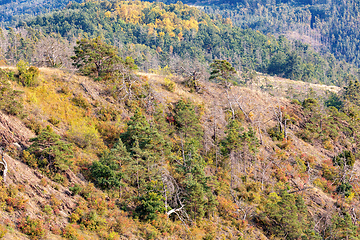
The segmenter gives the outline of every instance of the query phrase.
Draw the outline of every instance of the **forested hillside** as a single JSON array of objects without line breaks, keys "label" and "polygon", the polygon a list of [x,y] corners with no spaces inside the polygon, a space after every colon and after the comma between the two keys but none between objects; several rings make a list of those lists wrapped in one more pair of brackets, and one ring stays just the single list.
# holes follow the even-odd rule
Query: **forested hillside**
[{"label": "forested hillside", "polygon": [[10,0],[0,0],[0,22],[7,25],[16,24],[20,20],[26,19],[43,13],[47,13],[54,9],[61,9],[65,7],[69,2],[82,2],[78,0],[71,1],[65,0],[34,0],[30,1]]},{"label": "forested hillside", "polygon": [[[219,14],[225,18],[230,18],[234,25],[238,26],[244,29],[250,28],[254,30],[258,30],[265,34],[269,33],[277,36],[283,34],[290,38],[311,44],[316,50],[326,53],[331,53],[337,58],[359,66],[360,62],[359,57],[359,40],[358,1],[308,1],[304,0],[296,1],[265,1],[261,0],[251,1],[228,1],[210,0],[206,1],[198,0],[186,0],[182,2],[187,4],[200,6],[206,13],[215,15]],[[21,1],[2,1],[0,4],[1,21],[8,26],[12,26],[21,20],[55,9],[61,9],[68,5],[68,1]],[[173,0],[162,0],[167,4],[175,4],[179,1]]]},{"label": "forested hillside", "polygon": [[256,76],[253,82],[248,82],[248,88],[234,86],[233,82],[240,82],[242,77],[226,60],[214,60],[210,66],[210,75],[206,78],[199,78],[191,74],[180,76],[171,74],[169,68],[154,69],[151,73],[137,72],[137,67],[130,58],[124,59],[117,54],[115,48],[98,38],[81,40],[75,46],[73,60],[78,69],[77,73],[45,68],[39,69],[22,61],[18,62],[17,67],[5,67],[1,70],[0,125],[1,146],[4,150],[1,164],[9,167],[5,178],[1,179],[0,192],[0,237],[7,239],[23,237],[34,239],[55,239],[60,236],[70,239],[201,239],[298,239],[358,239],[359,193],[359,82],[353,81],[342,91],[312,84],[305,93],[304,83],[288,81],[285,87],[267,82],[261,85],[261,79],[269,76]]},{"label": "forested hillside", "polygon": [[[360,39],[359,30],[360,29],[358,1],[309,1],[305,0],[295,1],[265,1],[261,0],[249,1],[203,1],[189,0],[184,2],[191,4],[196,4],[205,6],[204,11],[210,14],[219,14],[225,17],[230,17],[234,24],[243,28],[249,28],[263,32],[277,35],[284,34],[293,39],[297,39],[309,43],[315,47],[320,51],[328,52],[329,51],[339,59],[343,59],[358,66],[360,63],[360,54],[359,43]],[[173,3],[177,1],[165,1],[167,3]]]},{"label": "forested hillside", "polygon": [[[112,2],[108,1],[90,2],[82,4],[74,3],[63,10],[40,16],[19,25],[17,29],[12,29],[2,32],[3,43],[2,54],[11,64],[22,59],[40,66],[42,58],[35,58],[47,49],[44,45],[58,45],[62,43],[66,50],[77,39],[82,37],[91,38],[102,35],[108,42],[120,49],[124,56],[131,56],[139,67],[146,71],[151,68],[177,65],[180,59],[207,65],[214,59],[228,59],[235,68],[252,78],[255,71],[308,82],[332,84],[340,86],[348,83],[349,74],[357,78],[358,70],[347,63],[338,61],[330,54],[318,54],[310,46],[299,41],[289,41],[282,36],[277,37],[265,35],[257,31],[235,27],[229,19],[209,16],[197,9],[181,4],[164,5],[163,3],[156,3],[125,1]],[[45,40],[45,35],[53,38]],[[59,51],[64,54],[66,51]]]},{"label": "forested hillside", "polygon": [[[360,239],[360,153],[360,87],[358,68],[327,53],[317,52],[310,45],[280,36],[265,35],[257,30],[237,28],[230,18],[208,15],[197,8],[179,3],[170,5],[138,1],[86,1],[86,3],[71,3],[64,9],[31,18],[12,27],[0,31],[0,238],[7,239],[197,239],[201,240],[220,239]],[[328,86],[315,83],[336,84]]]}]

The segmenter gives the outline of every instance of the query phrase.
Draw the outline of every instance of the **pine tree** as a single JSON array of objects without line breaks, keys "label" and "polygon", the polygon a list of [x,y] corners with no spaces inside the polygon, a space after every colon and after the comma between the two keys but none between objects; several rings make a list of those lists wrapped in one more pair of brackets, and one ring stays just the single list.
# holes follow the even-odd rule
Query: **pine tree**
[{"label": "pine tree", "polygon": [[98,37],[90,40],[86,39],[82,39],[76,43],[79,44],[74,47],[75,56],[71,57],[74,61],[74,66],[78,68],[85,75],[91,76],[96,78],[100,78],[109,77],[114,71],[114,66],[122,61],[117,54],[117,50],[112,46],[102,41],[100,37]]},{"label": "pine tree", "polygon": [[314,232],[313,227],[313,222],[307,211],[306,206],[300,196],[296,196],[287,192],[286,190],[283,190],[279,197],[276,193],[272,193],[268,203],[265,208],[264,212],[261,216],[261,218],[264,222],[264,228],[268,231],[268,235],[274,235],[281,238],[288,239],[320,239],[320,237]]},{"label": "pine tree", "polygon": [[356,231],[356,227],[353,223],[351,217],[349,213],[343,210],[341,212],[337,213],[332,217],[331,222],[332,222],[331,226],[329,230],[330,239],[337,240],[344,239],[355,240],[360,239]]},{"label": "pine tree", "polygon": [[203,130],[201,125],[199,116],[196,114],[194,106],[188,101],[182,99],[177,103],[175,111],[175,120],[177,127],[178,131],[185,139],[192,138],[197,139],[195,140],[200,141],[203,135]]},{"label": "pine tree", "polygon": [[49,169],[55,172],[67,170],[71,163],[71,159],[73,156],[73,149],[72,145],[62,140],[60,136],[53,132],[52,127],[51,129],[48,125],[47,128],[43,129],[37,137],[30,140],[34,143],[29,147],[28,152],[34,154],[38,159],[38,164],[40,167]]},{"label": "pine tree", "polygon": [[122,179],[126,177],[123,168],[122,170],[122,165],[127,163],[131,161],[130,156],[128,152],[120,139],[119,140],[114,147],[110,152],[105,152],[99,161],[94,161],[91,167],[91,174],[94,181],[96,185],[102,189],[108,189],[119,188],[122,184]]},{"label": "pine tree", "polygon": [[211,73],[210,80],[213,80],[218,81],[226,87],[229,87],[229,83],[232,83],[233,81],[234,75],[236,74],[236,70],[235,69],[228,61],[224,60],[214,60],[214,61],[210,66],[212,70]]},{"label": "pine tree", "polygon": [[130,155],[130,160],[127,164],[128,174],[131,185],[137,189],[137,196],[136,198],[139,205],[136,207],[136,212],[142,220],[150,220],[155,218],[156,213],[165,211],[165,207],[162,194],[163,187],[161,180],[160,169],[164,163],[168,146],[165,142],[163,137],[159,133],[156,128],[151,126],[139,109],[137,109],[134,115],[127,124],[127,130],[120,136]]}]

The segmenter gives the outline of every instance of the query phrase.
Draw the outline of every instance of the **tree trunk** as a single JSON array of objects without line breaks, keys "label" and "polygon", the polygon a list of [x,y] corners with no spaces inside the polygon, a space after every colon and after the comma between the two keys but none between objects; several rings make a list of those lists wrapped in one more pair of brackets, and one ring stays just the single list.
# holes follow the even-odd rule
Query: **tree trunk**
[{"label": "tree trunk", "polygon": [[7,173],[8,169],[7,162],[5,160],[5,152],[6,151],[2,150],[2,155],[1,153],[2,157],[2,162],[0,162],[0,165],[1,163],[4,167],[3,174],[3,180],[5,184],[6,182]]}]

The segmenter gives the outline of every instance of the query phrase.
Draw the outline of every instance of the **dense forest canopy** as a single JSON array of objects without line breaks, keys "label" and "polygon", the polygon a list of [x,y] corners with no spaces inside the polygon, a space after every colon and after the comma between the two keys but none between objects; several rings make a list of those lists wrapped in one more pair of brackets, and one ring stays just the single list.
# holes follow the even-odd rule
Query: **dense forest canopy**
[{"label": "dense forest canopy", "polygon": [[[344,60],[349,63],[359,66],[360,62],[358,43],[360,38],[359,34],[358,5],[357,1],[311,1],[304,0],[294,1],[267,1],[263,0],[245,1],[241,0],[231,1],[226,1],[210,0],[206,1],[194,0],[184,0],[184,4],[194,5],[198,6],[207,13],[217,15],[219,14],[225,18],[230,18],[233,24],[244,29],[250,28],[254,30],[258,30],[265,34],[285,35],[290,39],[299,40],[311,45],[319,52],[325,54],[330,53],[334,55],[337,59]],[[19,21],[48,11],[52,9],[61,9],[77,1],[66,2],[68,1],[57,1],[32,2],[26,1],[22,2],[14,1],[2,1],[0,7],[0,21],[7,26],[13,26]],[[162,2],[168,4],[175,4],[179,1],[171,0],[165,0],[161,1],[149,1],[152,2]],[[83,29],[86,31],[94,31],[91,29]],[[102,9],[110,12],[112,9]],[[141,8],[135,11],[140,11]]]},{"label": "dense forest canopy", "polygon": [[[343,59],[358,66],[360,65],[359,32],[360,27],[359,17],[359,1],[341,1],[337,0],[333,1],[265,1],[261,0],[249,1],[233,1],[229,2],[223,1],[190,1],[185,3],[204,5],[205,12],[213,14],[219,14],[225,17],[230,17],[234,24],[243,28],[250,28],[255,30],[259,30],[266,34],[284,34],[293,39],[300,39],[313,45],[320,51],[333,53],[339,59]],[[173,1],[164,1],[168,3]]]},{"label": "dense forest canopy", "polygon": [[47,13],[55,9],[61,9],[65,7],[70,2],[82,2],[82,0],[77,0],[71,1],[65,0],[34,0],[30,1],[10,0],[0,0],[0,22],[4,23],[9,26],[16,24],[19,20],[29,18],[43,13]]},{"label": "dense forest canopy", "polygon": [[[11,62],[16,62],[23,56],[27,61],[37,64],[31,52],[36,52],[34,48],[43,36],[54,34],[61,38],[60,42],[68,42],[74,44],[75,40],[83,37],[90,38],[101,36],[109,43],[120,49],[123,54],[131,56],[139,67],[145,71],[154,68],[174,65],[177,58],[186,59],[195,59],[203,64],[210,64],[213,59],[226,59],[239,71],[247,75],[251,75],[253,71],[275,75],[302,81],[341,85],[346,84],[347,75],[351,74],[356,77],[358,73],[356,69],[345,62],[337,61],[332,54],[321,54],[314,51],[309,45],[297,40],[289,41],[283,36],[275,37],[271,35],[265,35],[258,31],[236,27],[229,18],[208,15],[196,8],[185,5],[181,3],[166,5],[162,3],[154,3],[135,1],[89,1],[85,3],[73,3],[68,5],[66,9],[39,16],[25,22],[21,22],[17,27],[23,29],[23,36],[16,35],[14,28],[3,32],[3,38],[7,40],[7,47],[19,52],[5,57]],[[20,39],[26,37],[25,41]]]}]

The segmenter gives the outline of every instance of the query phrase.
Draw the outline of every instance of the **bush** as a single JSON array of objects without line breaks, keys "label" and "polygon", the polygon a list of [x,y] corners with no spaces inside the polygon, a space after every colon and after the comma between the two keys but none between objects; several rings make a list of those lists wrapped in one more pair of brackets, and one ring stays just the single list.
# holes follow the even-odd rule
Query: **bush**
[{"label": "bush", "polygon": [[0,239],[4,237],[7,232],[7,230],[4,226],[0,225]]},{"label": "bush", "polygon": [[48,121],[49,122],[55,126],[58,126],[61,121],[61,120],[58,119],[52,116],[52,117],[49,118]]},{"label": "bush", "polygon": [[314,224],[311,217],[308,212],[307,207],[304,202],[301,196],[288,193],[284,191],[279,195],[273,192],[274,193],[269,194],[268,203],[266,204],[264,213],[260,214],[260,221],[267,232],[271,235],[278,237],[282,239],[319,239],[319,237],[313,230]]},{"label": "bush", "polygon": [[116,143],[116,142],[119,138],[121,132],[119,127],[114,124],[111,122],[100,122],[100,123],[96,125],[96,128],[99,133],[106,144],[111,146]]},{"label": "bush", "polygon": [[92,231],[96,230],[98,231],[106,227],[107,225],[107,223],[105,219],[99,216],[95,210],[91,210],[91,211],[84,215],[81,219],[81,225],[84,225],[88,230],[92,230]]},{"label": "bush", "polygon": [[62,236],[68,239],[72,239],[75,240],[79,239],[80,236],[77,231],[73,226],[69,224],[70,225],[68,225],[63,229]]},{"label": "bush", "polygon": [[351,193],[352,187],[353,186],[349,183],[343,183],[339,185],[336,190],[337,193],[342,194],[347,197],[349,197]]},{"label": "bush", "polygon": [[356,159],[355,158],[354,154],[350,151],[348,150],[344,150],[344,151],[333,158],[333,162],[335,166],[338,165],[336,166],[344,167],[346,165],[352,167],[353,167],[354,164]]},{"label": "bush", "polygon": [[22,197],[10,197],[6,199],[7,206],[7,210],[10,212],[12,212],[14,209],[19,210],[25,210],[26,208],[26,204],[28,200],[27,200]]},{"label": "bush", "polygon": [[53,211],[53,210],[50,205],[47,205],[43,206],[43,207],[42,211],[48,215],[51,215]]},{"label": "bush", "polygon": [[176,84],[174,82],[167,78],[165,78],[164,81],[165,81],[164,85],[166,89],[167,90],[171,92],[174,92],[176,87]]},{"label": "bush", "polygon": [[60,136],[53,132],[53,130],[49,127],[45,128],[47,129],[43,129],[37,137],[30,140],[34,143],[28,148],[28,152],[35,155],[38,159],[37,163],[40,168],[46,168],[51,169],[54,173],[59,171],[68,169],[72,162],[70,159],[73,157],[73,146],[70,144],[62,140]]},{"label": "bush", "polygon": [[38,219],[33,219],[28,216],[20,219],[18,223],[18,227],[24,234],[29,235],[31,239],[38,239],[44,236],[45,232],[44,228],[43,221],[42,221]]},{"label": "bush", "polygon": [[71,100],[74,104],[74,105],[84,109],[89,109],[91,106],[87,100],[88,99],[84,98],[82,94],[80,94],[78,95],[71,99]]},{"label": "bush", "polygon": [[274,141],[278,140],[279,141],[284,139],[284,133],[281,131],[280,130],[279,126],[274,126],[276,127],[271,128],[267,131],[270,136]]},{"label": "bush", "polygon": [[72,193],[73,196],[79,194],[82,190],[82,189],[81,185],[77,184],[72,185],[74,186],[69,187],[69,189]]},{"label": "bush", "polygon": [[23,107],[22,100],[21,96],[22,92],[14,90],[12,88],[9,82],[9,78],[6,73],[2,70],[0,68],[0,109],[8,114],[13,115],[21,115],[23,112]]},{"label": "bush", "polygon": [[39,70],[38,68],[33,66],[29,67],[28,63],[21,60],[20,60],[17,65],[18,73],[18,78],[20,83],[24,86],[29,87],[33,87],[37,85],[37,78],[39,75]]},{"label": "bush", "polygon": [[140,197],[139,201],[140,200],[141,204],[136,208],[136,212],[140,218],[140,219],[147,220],[152,220],[156,219],[158,214],[164,212],[165,210],[164,204],[161,196],[156,193],[152,192],[150,192]]},{"label": "bush", "polygon": [[86,147],[98,148],[102,147],[103,144],[100,138],[99,133],[97,130],[95,125],[89,125],[82,123],[84,122],[80,122],[72,125],[68,132],[67,131],[67,136],[68,140],[74,143],[79,147],[83,149],[88,148]]},{"label": "bush", "polygon": [[31,167],[36,168],[38,166],[37,159],[35,156],[35,155],[29,153],[28,151],[24,150],[23,149],[22,156],[22,161],[27,164]]}]

